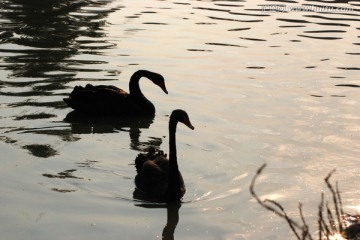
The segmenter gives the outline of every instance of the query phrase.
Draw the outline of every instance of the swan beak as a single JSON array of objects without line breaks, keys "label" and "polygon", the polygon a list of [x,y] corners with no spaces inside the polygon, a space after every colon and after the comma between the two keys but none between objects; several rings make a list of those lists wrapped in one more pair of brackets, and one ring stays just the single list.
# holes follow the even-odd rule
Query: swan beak
[{"label": "swan beak", "polygon": [[161,84],[160,87],[167,95],[168,93],[168,92],[166,88],[165,84]]},{"label": "swan beak", "polygon": [[190,119],[189,121],[188,119],[183,122],[183,123],[191,129],[194,130],[195,129],[193,125],[191,124]]}]

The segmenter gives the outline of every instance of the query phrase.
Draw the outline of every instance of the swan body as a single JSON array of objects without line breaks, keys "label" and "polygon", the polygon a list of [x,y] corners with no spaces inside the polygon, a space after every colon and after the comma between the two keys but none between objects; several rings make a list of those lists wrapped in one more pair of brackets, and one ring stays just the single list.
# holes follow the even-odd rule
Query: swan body
[{"label": "swan body", "polygon": [[139,86],[139,81],[142,77],[146,77],[161,88],[166,94],[167,92],[164,79],[160,74],[144,70],[140,70],[135,72],[130,79],[129,86],[129,93],[117,87],[109,85],[99,85],[95,86],[88,83],[85,87],[80,86],[76,86],[70,94],[68,98],[63,99],[65,103],[76,111],[84,113],[107,115],[127,116],[132,115],[155,115],[155,107],[142,93]]},{"label": "swan body", "polygon": [[175,139],[177,123],[181,122],[190,128],[194,129],[190,122],[189,118],[186,112],[182,110],[174,110],[170,116],[169,127],[169,158],[161,151],[156,152],[155,148],[150,148],[147,154],[142,154],[144,153],[139,154],[135,160],[135,166],[137,171],[137,175],[135,178],[135,184],[138,189],[153,199],[156,199],[163,202],[179,202],[185,193],[186,190],[182,175],[178,168],[176,148],[176,137]]}]

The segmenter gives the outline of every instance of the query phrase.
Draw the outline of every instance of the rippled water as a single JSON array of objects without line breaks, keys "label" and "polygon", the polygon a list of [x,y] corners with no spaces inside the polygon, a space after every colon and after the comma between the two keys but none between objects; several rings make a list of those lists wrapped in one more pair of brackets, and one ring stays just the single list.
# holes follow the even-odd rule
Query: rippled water
[{"label": "rippled water", "polygon": [[[345,211],[356,212],[360,206],[358,198],[360,125],[359,90],[360,1],[354,1],[154,1],[100,0],[84,1],[49,1],[3,0],[0,4],[0,71],[1,227],[2,236],[7,239],[161,239],[217,239],[288,239],[292,236],[285,222],[257,205],[248,190],[252,176],[262,163],[267,163],[268,167],[256,186],[260,196],[277,200],[287,208],[290,215],[296,217],[298,201],[304,202],[304,216],[315,223],[321,190],[326,189],[322,179],[334,168],[338,169],[334,177],[340,183]],[[112,84],[127,90],[129,77],[140,68],[160,73],[165,77],[169,96],[146,80],[141,81],[142,90],[158,110],[154,118],[138,120],[128,119],[85,119],[74,122],[65,117],[72,111],[62,101],[75,85],[94,84]],[[143,203],[133,199],[135,169],[132,162],[137,154],[153,144],[168,152],[168,115],[176,108],[186,109],[195,128],[193,132],[179,125],[177,135],[179,164],[188,190],[180,207]]]}]

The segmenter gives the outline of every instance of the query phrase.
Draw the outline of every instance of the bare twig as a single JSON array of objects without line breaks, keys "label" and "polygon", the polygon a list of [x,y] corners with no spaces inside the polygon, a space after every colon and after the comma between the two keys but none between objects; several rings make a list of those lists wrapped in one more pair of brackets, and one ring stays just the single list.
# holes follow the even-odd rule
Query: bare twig
[{"label": "bare twig", "polygon": [[321,201],[318,208],[319,209],[318,212],[318,219],[319,235],[319,239],[321,240],[322,238],[323,226],[322,222],[323,222],[322,212],[324,203],[324,195],[325,194],[321,193]]},{"label": "bare twig", "polygon": [[307,224],[303,215],[302,206],[301,202],[300,204],[299,202],[299,211],[303,226],[303,238],[304,240],[307,236],[310,240],[312,240],[312,237],[310,233],[309,232],[309,228]]},{"label": "bare twig", "polygon": [[[337,198],[338,200],[338,196],[336,192],[333,188],[329,181],[330,178],[335,171],[335,169],[332,171],[331,171],[325,179],[327,186],[331,192],[333,197],[333,202],[337,219],[338,225],[339,225],[339,229],[342,230],[343,229],[341,217],[341,214],[339,210],[338,203]],[[343,231],[339,231],[341,232]]]},{"label": "bare twig", "polygon": [[[343,207],[341,197],[338,186],[338,182],[336,182],[336,194],[338,199],[340,211],[340,214],[342,217],[346,215],[344,213],[343,211]],[[339,225],[339,231],[341,232],[345,231],[344,230],[342,222],[340,222]]]},{"label": "bare twig", "polygon": [[273,204],[279,208],[280,209],[284,219],[286,220],[289,226],[293,232],[296,237],[300,240],[301,239],[295,228],[297,228],[301,229],[301,226],[300,226],[295,222],[289,218],[283,207],[278,203],[275,201],[266,199],[262,202],[269,202]]},{"label": "bare twig", "polygon": [[[344,215],[340,194],[337,182],[336,183],[336,189],[332,186],[329,180],[335,170],[334,170],[329,173],[325,179],[324,179],[328,188],[332,194],[333,210],[330,208],[328,203],[326,203],[326,209],[324,203],[324,192],[321,193],[321,199],[320,203],[318,207],[318,239],[321,240],[325,239],[329,240],[331,236],[337,233],[343,234],[346,229],[344,230],[343,224],[342,220]],[[266,166],[264,163],[258,170],[252,180],[250,187],[250,191],[252,195],[261,206],[270,211],[271,211],[280,217],[285,219],[292,231],[298,240],[314,240],[309,231],[309,227],[303,214],[302,205],[303,204],[299,203],[299,212],[301,220],[301,224],[297,223],[296,221],[289,217],[281,204],[273,200],[265,199],[266,200],[261,200],[254,190],[255,183],[258,177]],[[324,211],[326,211],[327,219],[324,218]],[[335,217],[333,216],[335,211]]]},{"label": "bare twig", "polygon": [[329,205],[330,204],[326,203],[327,218],[328,218],[330,229],[331,227],[332,234],[337,232],[337,230],[335,222],[331,211],[329,207]]},{"label": "bare twig", "polygon": [[[283,208],[280,204],[275,201],[271,200],[261,200],[255,192],[254,188],[257,177],[261,174],[263,170],[266,166],[266,164],[263,164],[257,171],[255,175],[252,180],[250,187],[250,191],[252,195],[257,201],[261,206],[270,211],[271,211],[280,217],[286,220],[288,224],[292,230],[294,234],[299,240],[302,239],[297,232],[296,229],[303,231],[303,227],[301,226],[296,222],[290,218],[288,216]],[[268,204],[266,203],[270,203],[273,204],[280,209],[280,211],[276,209]]]}]

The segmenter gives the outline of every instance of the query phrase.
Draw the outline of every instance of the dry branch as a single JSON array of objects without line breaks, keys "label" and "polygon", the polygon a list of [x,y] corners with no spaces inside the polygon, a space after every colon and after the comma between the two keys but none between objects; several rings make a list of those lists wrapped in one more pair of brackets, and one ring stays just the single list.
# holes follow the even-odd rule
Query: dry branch
[{"label": "dry branch", "polygon": [[[336,234],[340,234],[345,236],[349,229],[344,227],[343,220],[345,215],[343,211],[341,198],[337,183],[336,181],[336,186],[335,190],[329,180],[335,171],[336,170],[332,170],[327,176],[324,180],[326,184],[332,195],[332,202],[333,208],[330,208],[329,203],[324,204],[324,192],[321,193],[321,200],[318,209],[318,240],[329,239]],[[263,200],[256,194],[255,189],[255,182],[266,166],[264,163],[257,171],[255,175],[252,180],[250,187],[250,191],[252,195],[261,206],[270,211],[271,211],[281,218],[283,218],[288,224],[293,233],[297,239],[302,240],[312,240],[314,239],[309,231],[309,227],[303,214],[302,205],[303,204],[299,203],[299,216],[301,220],[301,224],[289,217],[282,205],[276,201],[267,199]],[[324,211],[326,211],[326,216],[324,219]],[[359,233],[360,231],[360,223],[359,225]]]}]

